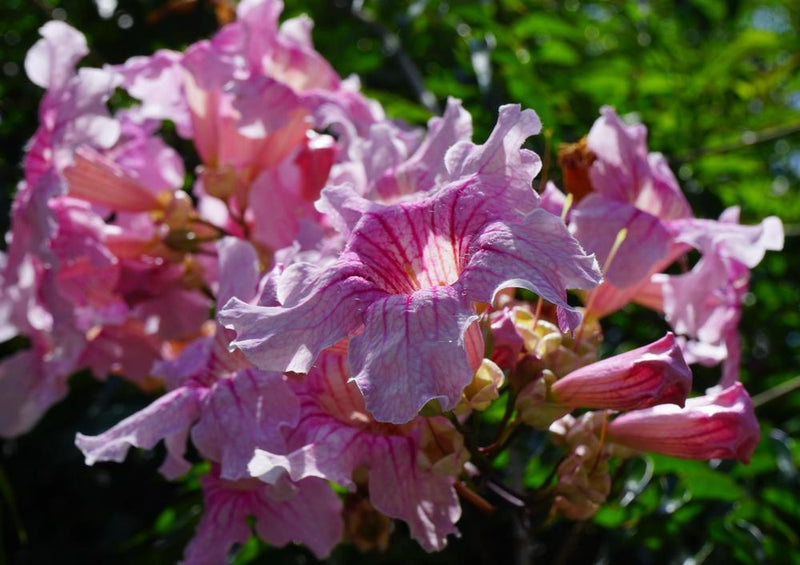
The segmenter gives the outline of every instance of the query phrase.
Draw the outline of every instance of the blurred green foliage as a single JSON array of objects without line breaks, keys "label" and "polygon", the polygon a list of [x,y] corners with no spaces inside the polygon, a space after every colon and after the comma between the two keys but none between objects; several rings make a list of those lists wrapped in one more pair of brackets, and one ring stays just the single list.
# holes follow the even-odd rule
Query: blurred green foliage
[{"label": "blurred green foliage", "polygon": [[[492,128],[499,103],[516,102],[536,110],[553,139],[549,146],[542,135],[530,141],[532,149],[550,157],[549,179],[560,180],[554,157],[556,144],[584,136],[604,103],[649,126],[651,149],[666,154],[698,216],[715,217],[727,206],[740,205],[746,224],[775,213],[785,221],[788,236],[784,253],[770,253],[753,275],[741,326],[743,341],[742,379],[754,396],[800,373],[800,72],[800,5],[793,1],[705,0],[592,2],[532,0],[463,1],[287,0],[287,16],[306,12],[315,20],[315,44],[342,75],[359,74],[365,91],[382,102],[391,116],[421,124],[451,96],[459,97],[473,115],[479,140]],[[506,563],[527,555],[535,562],[565,563],[800,563],[800,393],[794,392],[758,406],[763,439],[750,465],[698,463],[650,456],[620,464],[610,502],[591,522],[574,524],[506,511],[488,518],[464,502],[463,535],[441,554],[424,555],[399,525],[387,554],[359,556],[350,546],[337,549],[330,563]],[[136,452],[123,464],[85,468],[73,442],[75,432],[97,433],[148,403],[147,397],[118,380],[99,385],[83,374],[74,379],[70,399],[53,409],[30,435],[0,445],[0,564],[77,563],[161,564],[177,562],[202,510],[195,473],[179,484],[166,483],[155,473],[161,453]],[[217,26],[211,2],[172,1],[4,0],[0,5],[0,179],[0,208],[6,210],[21,173],[19,165],[25,143],[34,131],[40,90],[25,80],[23,54],[37,40],[37,28],[51,17],[63,18],[86,34],[93,49],[87,64],[117,63],[162,47],[177,49],[213,33]],[[530,432],[494,460],[496,467],[522,486],[541,486],[556,462],[539,433]],[[666,327],[656,315],[630,307],[605,323],[608,352],[659,337]],[[240,549],[234,563],[309,563],[315,560],[304,548],[270,549],[252,540]],[[695,370],[697,384],[713,385],[719,370]],[[100,4],[111,8],[104,20],[97,11]]]}]

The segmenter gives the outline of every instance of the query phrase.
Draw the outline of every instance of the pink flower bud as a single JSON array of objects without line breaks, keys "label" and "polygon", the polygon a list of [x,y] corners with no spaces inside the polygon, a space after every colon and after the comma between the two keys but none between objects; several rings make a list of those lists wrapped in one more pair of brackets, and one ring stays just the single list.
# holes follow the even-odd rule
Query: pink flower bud
[{"label": "pink flower bud", "polygon": [[677,404],[682,406],[691,388],[692,375],[671,332],[661,339],[648,345],[583,367],[568,374],[553,384],[551,390],[552,399],[557,403],[568,406],[627,411],[667,403]]},{"label": "pink flower bud", "polygon": [[736,383],[730,387],[688,400],[684,409],[671,405],[662,405],[621,415],[610,422],[607,431],[607,438],[615,443],[638,450],[655,452],[677,457],[704,460],[715,458],[733,458],[748,463],[759,440],[759,429],[751,399],[741,383]]}]

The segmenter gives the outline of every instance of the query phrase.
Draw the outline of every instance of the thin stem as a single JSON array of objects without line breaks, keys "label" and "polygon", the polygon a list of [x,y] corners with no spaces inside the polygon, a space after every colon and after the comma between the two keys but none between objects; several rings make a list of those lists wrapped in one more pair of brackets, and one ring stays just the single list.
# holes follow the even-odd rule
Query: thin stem
[{"label": "thin stem", "polygon": [[800,389],[800,374],[772,388],[762,392],[752,398],[753,406],[758,408],[770,402],[797,390]]},{"label": "thin stem", "polygon": [[432,113],[439,114],[440,110],[435,95],[426,87],[421,73],[413,61],[405,51],[398,35],[390,31],[380,22],[362,10],[362,1],[354,1],[351,8],[351,12],[354,17],[372,30],[380,39],[385,53],[396,58],[401,70],[408,80],[420,104]]},{"label": "thin stem", "polygon": [[222,227],[202,218],[197,217],[192,219],[192,222],[197,223],[215,230],[219,232],[225,236],[233,236],[234,234]]},{"label": "thin stem", "polygon": [[498,451],[506,441],[510,435],[506,435],[506,429],[514,410],[516,399],[516,395],[513,390],[509,389],[507,401],[504,414],[499,425],[498,433],[493,441],[487,446],[477,448],[478,452],[486,455],[490,455]]},{"label": "thin stem", "polygon": [[469,502],[485,513],[490,514],[494,513],[496,509],[492,504],[469,488],[463,481],[458,481],[453,485],[460,497]]},{"label": "thin stem", "polygon": [[693,161],[700,157],[705,155],[726,153],[734,151],[758,144],[775,140],[800,132],[800,123],[770,127],[757,132],[748,131],[741,134],[738,141],[719,145],[718,146],[695,149],[674,159],[673,164],[680,164]]}]

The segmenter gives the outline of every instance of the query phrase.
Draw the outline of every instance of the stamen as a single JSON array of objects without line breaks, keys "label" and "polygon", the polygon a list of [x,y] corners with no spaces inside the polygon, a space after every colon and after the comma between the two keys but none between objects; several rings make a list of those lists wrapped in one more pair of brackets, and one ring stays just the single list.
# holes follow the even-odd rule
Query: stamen
[{"label": "stamen", "polygon": [[[597,288],[590,292],[588,300],[586,304],[580,324],[576,332],[575,347],[575,351],[579,348],[581,341],[583,332],[586,322],[590,315],[597,293]],[[601,270],[604,278],[612,262],[626,238],[628,233],[627,228],[623,228],[618,232],[608,256]]]},{"label": "stamen", "polygon": [[604,278],[612,261],[616,255],[627,236],[628,231],[627,228],[622,228],[618,233],[616,237],[615,241],[603,266],[602,271]]},{"label": "stamen", "polygon": [[421,285],[417,277],[415,272],[410,264],[406,264],[404,267],[407,274],[411,280],[413,284],[417,289],[421,288]]},{"label": "stamen", "polygon": [[574,201],[574,197],[572,193],[568,193],[566,197],[562,210],[560,217],[562,221],[566,222],[566,218],[569,211]]}]

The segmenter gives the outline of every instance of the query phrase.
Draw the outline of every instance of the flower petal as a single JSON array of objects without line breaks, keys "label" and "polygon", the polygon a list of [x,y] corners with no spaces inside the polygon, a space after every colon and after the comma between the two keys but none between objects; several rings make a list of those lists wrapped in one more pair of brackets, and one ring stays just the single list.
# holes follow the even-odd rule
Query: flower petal
[{"label": "flower petal", "polygon": [[231,299],[218,314],[218,319],[224,326],[237,332],[237,338],[231,342],[231,346],[241,349],[252,363],[265,370],[307,372],[321,351],[346,337],[360,325],[363,310],[378,293],[372,283],[363,278],[358,270],[345,265],[327,270],[317,279],[305,299],[288,308],[251,306],[235,298]]},{"label": "flower petal", "polygon": [[579,318],[575,310],[567,303],[565,289],[570,288],[590,289],[600,282],[601,276],[594,256],[586,254],[559,218],[541,209],[537,209],[517,221],[492,223],[483,230],[470,246],[469,259],[460,281],[471,299],[480,302],[491,302],[499,289],[510,287],[526,288],[558,306],[569,315],[569,323],[573,328]]},{"label": "flower petal", "polygon": [[282,450],[284,444],[281,428],[294,426],[297,422],[299,411],[299,402],[279,373],[271,373],[252,369],[237,372],[233,377],[218,380],[204,399],[201,417],[192,430],[192,441],[206,458],[220,463],[220,476],[226,479],[237,479],[248,476],[247,466],[257,447],[278,451]]},{"label": "flower petal", "polygon": [[467,301],[452,288],[443,286],[422,290],[410,295],[391,295],[372,304],[367,313],[363,332],[351,340],[349,361],[353,369],[354,379],[365,398],[367,408],[379,422],[405,423],[414,418],[425,403],[437,397],[445,411],[452,408],[460,401],[463,389],[471,382],[473,371],[467,359],[464,337],[467,328],[477,317]]},{"label": "flower petal", "polygon": [[98,436],[86,436],[79,433],[76,437],[76,446],[84,453],[86,464],[91,465],[98,461],[111,461],[120,462],[124,460],[130,447],[136,447],[144,449],[151,449],[161,440],[178,433],[190,427],[200,414],[200,404],[204,391],[191,387],[182,387],[164,395],[142,410],[134,414]]},{"label": "flower petal", "polygon": [[619,232],[623,229],[627,230],[627,236],[618,249],[604,274],[607,280],[616,286],[624,288],[636,284],[648,275],[652,266],[666,258],[669,247],[670,234],[658,218],[626,203],[608,199],[596,194],[590,194],[573,210],[571,218],[575,236],[588,251],[596,254],[599,262],[605,265]]},{"label": "flower petal", "polygon": [[417,447],[411,438],[389,437],[383,440],[380,456],[373,456],[369,474],[370,498],[375,508],[389,516],[401,519],[408,524],[412,536],[427,551],[438,551],[446,546],[448,534],[459,534],[455,524],[461,516],[461,508],[450,477],[438,477],[417,467]]}]

